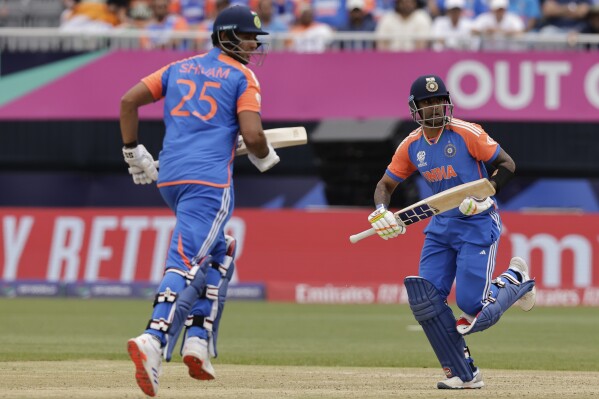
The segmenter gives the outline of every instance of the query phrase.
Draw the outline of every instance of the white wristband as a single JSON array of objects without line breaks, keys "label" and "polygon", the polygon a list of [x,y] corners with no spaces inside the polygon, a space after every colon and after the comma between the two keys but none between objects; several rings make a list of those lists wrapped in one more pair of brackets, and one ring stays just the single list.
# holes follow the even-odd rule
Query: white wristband
[{"label": "white wristband", "polygon": [[268,144],[269,151],[266,157],[262,158],[258,158],[253,154],[249,152],[248,157],[252,163],[253,163],[260,172],[264,172],[268,170],[274,166],[280,161],[279,157],[272,146]]}]

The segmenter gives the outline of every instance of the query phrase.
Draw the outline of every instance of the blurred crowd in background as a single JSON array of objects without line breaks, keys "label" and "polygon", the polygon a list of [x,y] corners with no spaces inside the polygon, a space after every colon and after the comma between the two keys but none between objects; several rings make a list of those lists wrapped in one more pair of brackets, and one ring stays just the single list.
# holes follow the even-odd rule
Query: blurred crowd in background
[{"label": "blurred crowd in background", "polygon": [[476,50],[484,46],[502,50],[519,48],[505,45],[505,39],[523,37],[531,32],[540,35],[565,35],[573,40],[580,34],[599,34],[599,0],[0,0],[0,27],[57,27],[66,32],[101,32],[120,30],[147,32],[147,36],[141,37],[141,48],[166,48],[197,49],[210,44],[208,39],[198,44],[172,36],[171,32],[211,32],[213,19],[220,10],[231,5],[241,3],[249,6],[259,15],[265,30],[285,38],[283,44],[285,49],[298,52],[323,52],[330,46],[336,32],[371,32],[375,39],[370,47],[382,51],[411,51],[431,48],[435,50],[451,49]]}]

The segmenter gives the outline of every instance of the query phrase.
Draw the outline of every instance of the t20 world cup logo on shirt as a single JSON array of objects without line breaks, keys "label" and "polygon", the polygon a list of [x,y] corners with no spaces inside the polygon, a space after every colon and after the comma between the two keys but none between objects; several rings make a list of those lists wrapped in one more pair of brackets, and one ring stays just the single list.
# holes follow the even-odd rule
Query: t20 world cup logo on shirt
[{"label": "t20 world cup logo on shirt", "polygon": [[427,166],[427,162],[426,164],[425,159],[426,154],[425,151],[420,151],[417,153],[418,167],[422,167]]}]

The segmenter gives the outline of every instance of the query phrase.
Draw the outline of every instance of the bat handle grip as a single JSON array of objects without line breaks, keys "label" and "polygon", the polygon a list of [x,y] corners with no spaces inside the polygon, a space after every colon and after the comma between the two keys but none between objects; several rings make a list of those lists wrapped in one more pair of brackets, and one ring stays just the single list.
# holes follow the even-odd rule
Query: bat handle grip
[{"label": "bat handle grip", "polygon": [[372,227],[371,229],[366,230],[354,235],[351,235],[349,239],[351,243],[355,243],[363,239],[373,235],[377,233],[375,231]]}]

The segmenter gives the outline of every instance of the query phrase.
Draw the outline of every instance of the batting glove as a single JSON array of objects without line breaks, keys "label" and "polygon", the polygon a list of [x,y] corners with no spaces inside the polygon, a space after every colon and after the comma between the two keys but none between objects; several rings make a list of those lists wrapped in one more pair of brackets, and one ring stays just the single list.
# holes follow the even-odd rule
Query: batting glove
[{"label": "batting glove", "polygon": [[393,213],[387,210],[384,206],[381,206],[368,216],[368,220],[379,236],[384,239],[394,238],[406,232],[406,227],[402,221],[398,221]]},{"label": "batting glove", "polygon": [[479,199],[474,197],[466,197],[462,202],[459,207],[460,212],[467,216],[475,215],[487,210],[494,205],[494,201],[489,197],[483,199]]},{"label": "batting glove", "polygon": [[128,170],[132,177],[135,184],[150,184],[158,179],[158,174],[153,157],[146,149],[143,145],[138,145],[133,148],[124,148],[122,149],[125,162],[129,165]]},{"label": "batting glove", "polygon": [[250,152],[248,155],[249,160],[253,163],[260,172],[264,172],[270,169],[276,165],[280,161],[279,157],[270,143],[267,143],[269,150],[268,154],[263,158],[259,158]]}]

